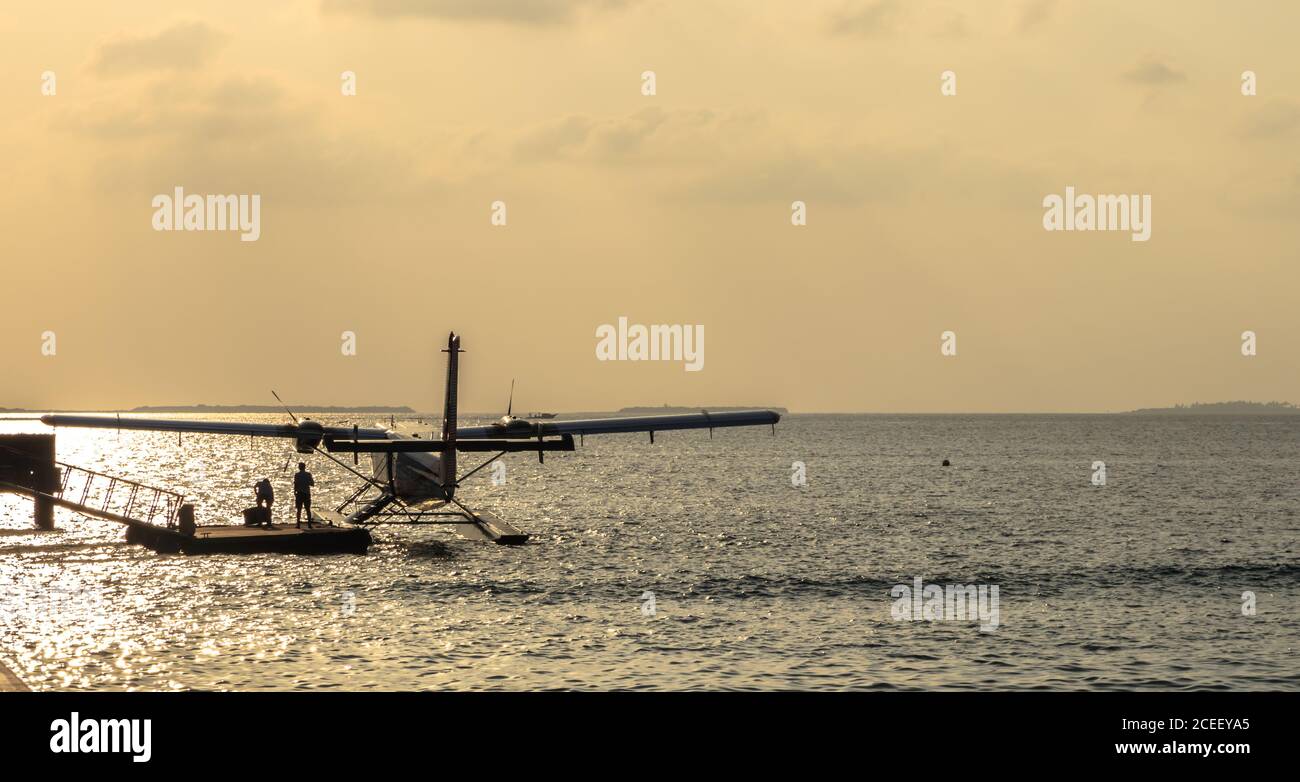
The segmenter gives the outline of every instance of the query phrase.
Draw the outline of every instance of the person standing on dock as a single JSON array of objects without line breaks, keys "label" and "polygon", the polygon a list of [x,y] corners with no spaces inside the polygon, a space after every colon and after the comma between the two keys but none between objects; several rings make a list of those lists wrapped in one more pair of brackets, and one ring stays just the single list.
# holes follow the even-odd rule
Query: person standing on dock
[{"label": "person standing on dock", "polygon": [[295,503],[297,515],[297,527],[301,529],[301,518],[304,507],[307,512],[308,529],[312,529],[313,525],[311,510],[311,489],[314,484],[314,479],[311,473],[307,471],[305,463],[301,462],[297,465],[299,469],[294,478],[294,485]]},{"label": "person standing on dock", "polygon": [[262,508],[265,501],[266,512],[265,517],[265,526],[270,527],[273,519],[272,514],[272,507],[274,500],[274,495],[272,483],[268,478],[264,478],[255,485],[255,490],[258,508]]}]

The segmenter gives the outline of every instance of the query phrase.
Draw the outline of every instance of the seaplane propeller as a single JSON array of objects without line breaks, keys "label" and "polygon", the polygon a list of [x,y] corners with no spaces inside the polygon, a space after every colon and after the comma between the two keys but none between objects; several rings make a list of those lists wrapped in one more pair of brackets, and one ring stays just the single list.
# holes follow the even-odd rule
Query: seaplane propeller
[{"label": "seaplane propeller", "polygon": [[[286,413],[300,433],[295,440],[295,452],[302,454],[320,454],[367,483],[383,491],[393,493],[393,480],[392,469],[388,470],[388,482],[384,483],[362,473],[340,460],[321,446],[324,434],[323,425],[309,419],[299,418],[279,396],[273,388],[271,393],[284,409]],[[358,426],[353,424],[353,441],[358,440]],[[286,471],[293,455],[288,454],[282,474]],[[353,451],[354,465],[359,465],[358,452]]]},{"label": "seaplane propeller", "polygon": [[542,437],[538,424],[523,418],[513,416],[513,392],[516,380],[512,379],[506,414],[498,421],[489,425],[501,436],[511,438],[521,438]]},{"label": "seaplane propeller", "polygon": [[271,393],[284,409],[290,418],[294,428],[295,450],[301,454],[309,454],[318,449],[324,437],[324,428],[319,422],[304,418],[299,418],[283,401],[272,388]]}]

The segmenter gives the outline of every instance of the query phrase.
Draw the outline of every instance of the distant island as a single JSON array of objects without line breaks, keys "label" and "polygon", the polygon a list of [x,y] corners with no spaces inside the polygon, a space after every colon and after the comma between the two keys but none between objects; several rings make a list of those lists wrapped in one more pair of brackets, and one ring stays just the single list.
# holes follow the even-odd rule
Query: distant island
[{"label": "distant island", "polygon": [[722,412],[756,410],[772,410],[783,415],[789,413],[785,407],[763,406],[699,406],[695,407],[671,406],[666,404],[660,407],[638,406],[620,408],[617,413],[642,414],[650,414],[697,413],[704,410],[711,412]]},{"label": "distant island", "polygon": [[1266,403],[1243,401],[1229,401],[1231,402],[1199,403],[1163,408],[1147,408],[1130,411],[1133,415],[1289,415],[1300,414],[1300,407],[1286,402],[1270,402]]},{"label": "distant island", "polygon": [[[272,405],[213,405],[200,404],[187,406],[138,406],[126,412],[136,413],[234,413],[239,414],[284,413],[284,407]],[[408,406],[318,406],[303,405],[293,407],[294,412],[303,412],[337,414],[359,413],[366,414],[412,414],[417,412]]]}]

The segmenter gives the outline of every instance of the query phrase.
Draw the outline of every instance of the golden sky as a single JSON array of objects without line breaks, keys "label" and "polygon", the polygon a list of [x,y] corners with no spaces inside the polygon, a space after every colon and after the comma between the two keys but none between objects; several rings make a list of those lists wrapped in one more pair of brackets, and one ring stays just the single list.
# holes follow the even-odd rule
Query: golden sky
[{"label": "golden sky", "polygon": [[[292,403],[441,405],[442,343],[450,329],[463,334],[462,410],[497,411],[517,377],[517,409],[597,410],[636,404],[777,404],[796,411],[965,412],[1100,411],[1224,399],[1300,400],[1300,60],[1294,54],[1300,4],[1092,0],[728,2],[673,0],[299,0],[295,2],[54,2],[9,7],[0,19],[1,278],[0,407],[96,408],[195,403],[272,403],[270,387]],[[228,232],[155,232],[151,199],[178,186],[197,194],[261,194],[261,238],[249,243]],[[704,324],[707,362],[697,373],[671,362],[598,362],[595,329],[622,316],[637,324]],[[1151,195],[1152,237],[1043,230],[1043,198],[1066,190]],[[940,355],[941,332],[956,332],[957,356]],[[357,333],[357,356],[341,355],[341,332]],[[1241,95],[1242,71],[1256,72],[1258,95]],[[1257,332],[1258,355],[1241,355],[1244,330]],[[807,226],[790,224],[794,200],[807,203]],[[495,200],[507,203],[507,226],[490,224]],[[357,95],[341,95],[341,72],[355,72]],[[957,95],[940,94],[943,71],[956,73]],[[55,332],[57,355],[42,356],[43,332]],[[656,95],[642,95],[644,71],[655,71]],[[55,95],[42,95],[43,72],[55,73]]]}]

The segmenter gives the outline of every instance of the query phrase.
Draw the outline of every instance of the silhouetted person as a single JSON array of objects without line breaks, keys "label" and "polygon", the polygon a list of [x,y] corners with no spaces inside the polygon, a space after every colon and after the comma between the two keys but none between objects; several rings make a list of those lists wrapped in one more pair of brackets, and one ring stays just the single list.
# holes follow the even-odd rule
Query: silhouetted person
[{"label": "silhouetted person", "polygon": [[297,465],[299,469],[294,478],[294,486],[295,504],[297,515],[297,527],[301,529],[301,516],[305,507],[307,513],[309,529],[313,527],[311,512],[311,488],[314,484],[314,479],[311,473],[307,471],[305,463],[301,462]]},{"label": "silhouetted person", "polygon": [[255,489],[257,501],[257,506],[259,509],[263,507],[263,502],[265,502],[266,513],[265,518],[265,526],[270,527],[272,523],[272,507],[274,500],[274,495],[272,483],[268,478],[264,478],[256,484]]}]

